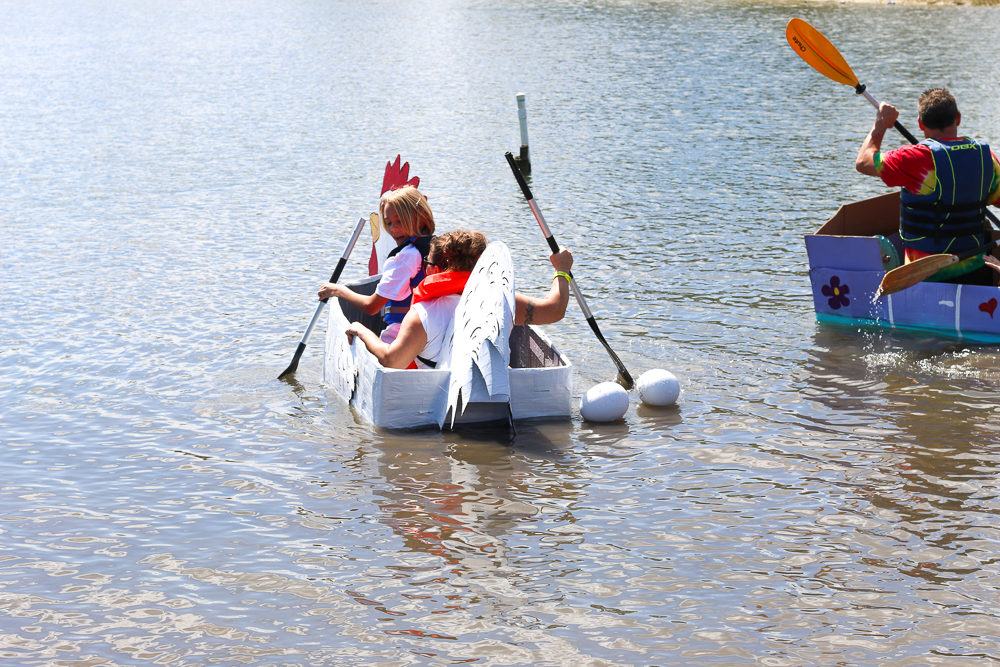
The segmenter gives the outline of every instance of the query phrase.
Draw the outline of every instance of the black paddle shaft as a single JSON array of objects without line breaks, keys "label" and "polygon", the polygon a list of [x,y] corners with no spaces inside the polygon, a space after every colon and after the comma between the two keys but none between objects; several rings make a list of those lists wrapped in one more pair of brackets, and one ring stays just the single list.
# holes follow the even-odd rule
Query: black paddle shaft
[{"label": "black paddle shaft", "polygon": [[[342,272],[347,262],[347,257],[341,257],[338,261],[334,271],[331,276],[330,280],[328,282],[332,283],[336,283],[339,279]],[[329,297],[321,300],[323,304],[324,303],[328,303]]]},{"label": "black paddle shaft", "polygon": [[984,253],[993,249],[1000,243],[1000,239],[997,239],[976,248],[964,252],[957,255],[956,263],[974,256]]},{"label": "black paddle shaft", "polygon": [[520,169],[516,163],[512,153],[506,151],[505,156],[511,168],[513,174],[526,200],[536,215],[536,219],[539,223],[548,244],[553,253],[561,252],[559,246],[544,220],[536,210],[533,196],[527,183]]},{"label": "black paddle shaft", "polygon": [[[570,272],[570,287],[589,325],[600,342],[604,347],[619,371],[619,380],[628,390],[634,386],[634,381],[624,365],[605,339],[577,284],[572,278],[572,273]],[[514,159],[512,153],[506,151],[505,156],[515,178],[544,235],[549,246],[553,253],[560,253],[560,248],[536,204],[527,183]]]},{"label": "black paddle shaft", "polygon": [[[305,350],[314,328],[329,298],[321,299],[303,337],[297,347],[290,365],[279,375],[278,379],[295,373],[301,357]],[[363,227],[364,217],[357,224],[353,234],[347,245],[332,274],[329,283],[337,283]]]}]

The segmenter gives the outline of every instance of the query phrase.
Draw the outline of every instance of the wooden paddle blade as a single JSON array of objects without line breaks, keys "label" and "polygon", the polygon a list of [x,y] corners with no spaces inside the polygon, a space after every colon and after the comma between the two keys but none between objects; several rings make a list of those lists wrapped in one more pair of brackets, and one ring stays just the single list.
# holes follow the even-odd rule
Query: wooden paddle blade
[{"label": "wooden paddle blade", "polygon": [[793,18],[788,23],[786,29],[786,37],[789,44],[796,53],[811,66],[825,76],[837,82],[854,87],[858,86],[859,81],[844,58],[825,36],[804,20]]},{"label": "wooden paddle blade", "polygon": [[890,271],[884,276],[875,295],[876,298],[904,290],[925,280],[944,268],[957,262],[959,257],[949,254],[938,254],[924,257]]}]

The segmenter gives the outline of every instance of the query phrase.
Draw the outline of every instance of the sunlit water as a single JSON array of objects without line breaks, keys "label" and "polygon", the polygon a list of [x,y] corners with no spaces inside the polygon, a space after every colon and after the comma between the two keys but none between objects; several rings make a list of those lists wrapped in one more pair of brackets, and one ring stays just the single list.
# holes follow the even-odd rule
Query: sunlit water
[{"label": "sunlit water", "polygon": [[[957,92],[968,134],[1000,143],[995,42],[1000,16],[995,9],[721,1],[519,2],[3,2],[0,27],[0,665],[856,665],[953,665],[1000,661],[997,491],[999,350],[928,337],[816,324],[802,239],[845,202],[884,191],[853,171],[853,159],[874,114],[850,89],[823,78],[794,56],[783,38],[787,19],[799,15],[824,30],[876,96],[899,104],[912,130],[918,91],[941,82]],[[570,421],[520,425],[518,435],[380,432],[364,424],[321,380],[322,325],[290,384],[274,379],[288,363],[354,221],[375,209],[384,163],[400,152],[420,177],[442,230],[473,226],[512,248],[520,291],[541,295],[552,277],[545,244],[502,157],[519,144],[514,94],[527,92],[534,193],[559,242],[575,251],[574,271],[610,343],[635,377],[650,368],[669,368],[684,386],[676,408],[644,408],[634,393],[625,421],[604,426]],[[547,332],[576,363],[576,395],[617,372],[575,307]],[[345,276],[363,276],[366,250],[358,247]]]}]

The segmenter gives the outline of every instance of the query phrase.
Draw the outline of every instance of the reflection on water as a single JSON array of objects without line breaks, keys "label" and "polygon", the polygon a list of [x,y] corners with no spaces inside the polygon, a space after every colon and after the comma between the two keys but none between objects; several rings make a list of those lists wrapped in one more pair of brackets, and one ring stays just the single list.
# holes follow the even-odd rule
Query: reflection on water
[{"label": "reflection on water", "polygon": [[[0,211],[0,664],[9,665],[338,665],[342,664],[641,665],[969,664],[999,658],[996,606],[999,348],[814,322],[803,240],[843,202],[879,193],[878,185],[853,173],[853,158],[873,113],[847,89],[821,78],[787,50],[784,25],[795,14],[822,28],[878,96],[906,107],[927,84],[944,82],[958,94],[968,132],[985,139],[1000,136],[992,89],[1000,64],[991,51],[998,20],[994,9],[822,3],[662,0],[479,3],[187,2],[111,6],[90,2],[16,3],[0,0],[4,187]],[[551,282],[548,251],[501,157],[518,143],[514,94],[527,91],[535,193],[560,243],[575,252],[574,274],[610,343],[633,375],[666,367],[684,384],[680,404],[658,409],[633,402],[623,422],[600,425],[573,420],[518,424],[517,434],[386,432],[370,428],[320,380],[320,330],[291,381],[273,379],[286,366],[353,222],[374,210],[384,161],[402,153],[431,199],[440,229],[474,226],[511,247],[519,291],[541,295]],[[569,317],[546,331],[574,362],[579,393],[617,372],[573,305]],[[945,47],[920,60],[929,33]],[[360,249],[345,278],[365,272]]]},{"label": "reflection on water", "polygon": [[[996,427],[989,422],[995,411],[995,364],[998,352],[993,348],[942,346],[940,342],[907,334],[876,332],[856,333],[825,326],[817,331],[810,379],[812,398],[839,417],[845,414],[858,438],[855,448],[867,461],[856,480],[844,479],[835,482],[865,502],[853,512],[871,529],[858,532],[856,543],[865,564],[875,573],[904,585],[903,590],[922,590],[931,608],[940,613],[977,616],[996,599],[981,585],[994,577],[991,552],[995,550],[996,536],[990,524],[995,512]],[[864,353],[849,355],[841,352],[852,339],[861,344]],[[980,438],[969,438],[962,433],[980,433]]]}]

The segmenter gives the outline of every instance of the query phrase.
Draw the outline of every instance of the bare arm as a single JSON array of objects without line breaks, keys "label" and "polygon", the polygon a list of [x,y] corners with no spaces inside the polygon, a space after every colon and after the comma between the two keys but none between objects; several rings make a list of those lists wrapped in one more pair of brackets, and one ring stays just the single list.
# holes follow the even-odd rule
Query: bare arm
[{"label": "bare arm", "polygon": [[877,112],[875,121],[872,129],[864,141],[856,159],[856,170],[864,175],[877,176],[875,164],[875,154],[880,151],[885,132],[894,125],[899,115],[898,109],[886,103],[881,103]]},{"label": "bare arm", "polygon": [[333,283],[323,283],[320,288],[318,295],[319,300],[330,297],[338,298],[342,298],[356,308],[370,315],[378,313],[389,300],[386,298],[377,294],[367,295],[358,294],[346,286]]},{"label": "bare arm", "polygon": [[350,343],[354,336],[358,336],[364,343],[367,349],[375,356],[384,367],[400,369],[405,368],[412,362],[427,343],[426,333],[416,312],[411,309],[404,318],[397,338],[390,344],[383,342],[376,334],[360,323],[352,323],[346,331]]},{"label": "bare arm", "polygon": [[[527,297],[519,293],[515,293],[515,324],[548,324],[556,322],[563,318],[568,304],[570,287],[568,281],[565,277],[557,275],[553,277],[553,282],[548,294],[542,299]],[[556,270],[568,273],[573,263],[573,256],[568,250],[564,249],[558,253],[550,256],[550,260]]]},{"label": "bare arm", "polygon": [[988,198],[993,206],[1000,207],[1000,162],[994,152],[991,156],[994,175],[993,176],[993,182],[998,184],[997,189],[992,190]]}]

